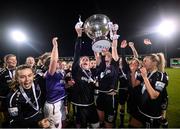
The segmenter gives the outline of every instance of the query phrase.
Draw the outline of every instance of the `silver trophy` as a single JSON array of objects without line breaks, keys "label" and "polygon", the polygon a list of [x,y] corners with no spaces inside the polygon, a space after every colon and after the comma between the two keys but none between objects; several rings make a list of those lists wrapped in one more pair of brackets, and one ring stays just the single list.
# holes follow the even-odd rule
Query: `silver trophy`
[{"label": "silver trophy", "polygon": [[83,27],[85,32],[87,36],[93,40],[92,45],[92,50],[95,52],[102,52],[103,49],[109,49],[111,47],[111,43],[107,36],[109,32],[109,26],[110,20],[106,15],[102,14],[95,14],[91,16],[87,19],[86,20]]}]

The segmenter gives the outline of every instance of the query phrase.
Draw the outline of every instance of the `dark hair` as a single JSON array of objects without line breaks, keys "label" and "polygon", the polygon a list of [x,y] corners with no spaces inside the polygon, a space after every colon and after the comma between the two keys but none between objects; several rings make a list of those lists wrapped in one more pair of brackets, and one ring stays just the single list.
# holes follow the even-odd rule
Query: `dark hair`
[{"label": "dark hair", "polygon": [[51,58],[49,55],[45,60],[45,61],[44,65],[45,69],[48,69],[50,64]]},{"label": "dark hair", "polygon": [[45,59],[46,60],[49,56],[50,58],[51,52],[47,52],[43,54],[40,58],[42,62],[43,64]]}]

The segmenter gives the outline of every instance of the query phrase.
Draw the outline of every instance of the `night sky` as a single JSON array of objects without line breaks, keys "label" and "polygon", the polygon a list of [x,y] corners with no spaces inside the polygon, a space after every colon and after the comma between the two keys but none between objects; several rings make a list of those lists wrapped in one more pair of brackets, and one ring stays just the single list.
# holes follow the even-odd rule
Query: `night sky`
[{"label": "night sky", "polygon": [[[107,1],[103,0],[82,0],[85,2],[79,2],[75,0],[73,2],[61,0],[57,1],[35,2],[29,1],[25,1],[0,2],[0,57],[2,58],[5,54],[12,53],[18,55],[21,62],[25,60],[23,59],[28,56],[32,56],[37,57],[47,51],[51,51],[52,46],[51,41],[52,37],[56,36],[59,37],[59,53],[61,57],[73,56],[74,49],[74,45],[76,38],[76,34],[74,28],[80,14],[83,22],[91,15],[100,13],[108,16],[112,22],[117,23],[119,26],[118,34],[120,34],[120,41],[125,40],[134,42],[137,49],[140,54],[143,54],[145,51],[143,43],[143,38],[149,38],[157,50],[158,51],[164,51],[164,44],[167,43],[168,53],[168,57],[178,57],[180,52],[180,34],[179,30],[180,26],[180,0],[146,0],[142,1],[136,0],[119,0],[118,3],[114,0]],[[177,31],[171,38],[163,37],[156,33],[152,33],[150,29],[158,25],[162,19],[172,19],[176,20],[177,24]],[[9,30],[13,28],[18,28],[22,30],[27,34],[28,38],[28,42],[20,45],[15,44],[15,43],[8,34]],[[94,53],[91,49],[91,40],[84,34],[85,40],[82,53],[85,55],[91,55]]]}]

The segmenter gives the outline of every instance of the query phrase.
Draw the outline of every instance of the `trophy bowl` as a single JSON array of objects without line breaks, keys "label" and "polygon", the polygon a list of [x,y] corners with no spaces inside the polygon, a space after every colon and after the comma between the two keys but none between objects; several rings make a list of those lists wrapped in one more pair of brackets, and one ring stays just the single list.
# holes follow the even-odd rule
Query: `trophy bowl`
[{"label": "trophy bowl", "polygon": [[95,14],[93,15],[86,19],[86,20],[83,27],[84,28],[84,32],[85,32],[87,36],[93,40],[92,45],[92,50],[95,52],[100,52],[104,49],[109,49],[111,45],[111,43],[107,36],[109,32],[109,27],[108,22],[109,24],[110,20],[106,15],[102,14]]}]

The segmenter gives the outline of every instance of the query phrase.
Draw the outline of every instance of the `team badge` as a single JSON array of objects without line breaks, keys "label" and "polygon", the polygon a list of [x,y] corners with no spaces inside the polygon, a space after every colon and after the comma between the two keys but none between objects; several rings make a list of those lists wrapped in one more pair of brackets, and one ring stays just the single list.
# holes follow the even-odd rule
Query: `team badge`
[{"label": "team badge", "polygon": [[11,107],[13,108],[8,108],[8,111],[11,116],[18,116],[18,108],[16,107]]},{"label": "team badge", "polygon": [[108,122],[113,122],[114,118],[114,116],[112,115],[108,115]]}]

